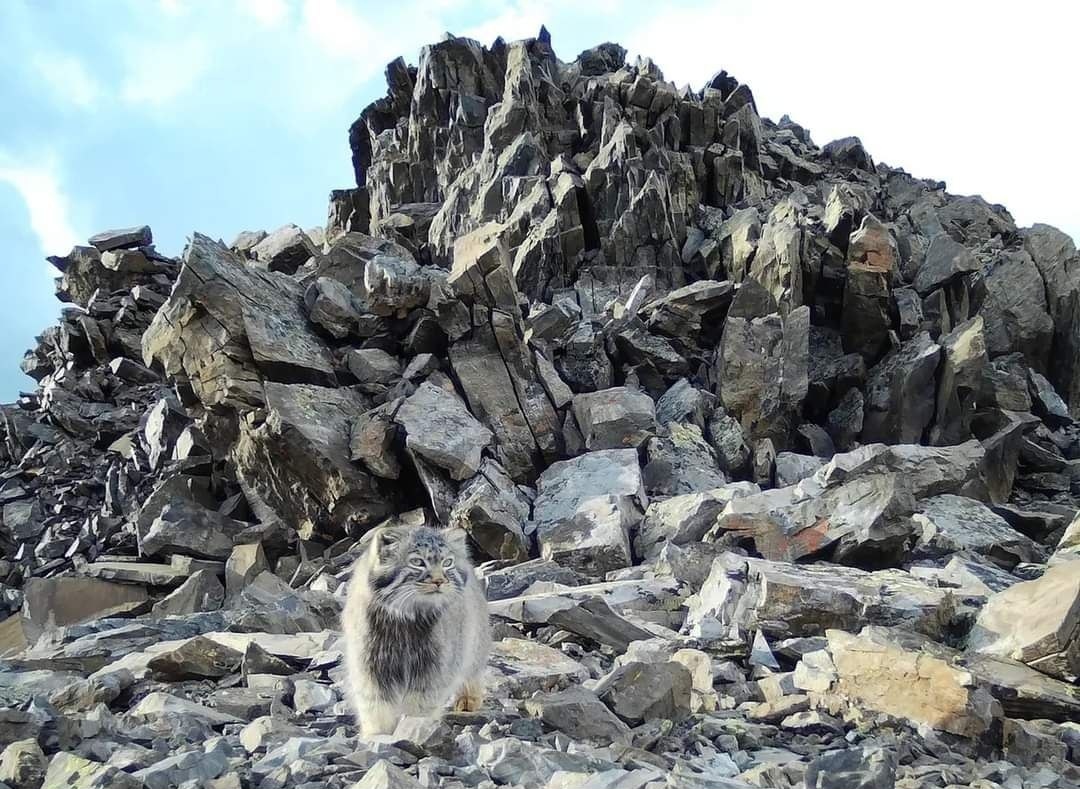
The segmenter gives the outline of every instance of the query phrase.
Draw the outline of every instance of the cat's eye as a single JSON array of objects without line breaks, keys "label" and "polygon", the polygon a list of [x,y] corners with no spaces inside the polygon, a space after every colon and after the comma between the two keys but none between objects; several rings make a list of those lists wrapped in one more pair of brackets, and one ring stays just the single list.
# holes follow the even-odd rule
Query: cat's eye
[{"label": "cat's eye", "polygon": [[451,556],[443,560],[442,565],[445,568],[451,568],[454,564],[454,560]]},{"label": "cat's eye", "polygon": [[425,567],[426,563],[422,558],[418,557],[414,557],[409,560],[410,565],[414,567],[421,568]]}]

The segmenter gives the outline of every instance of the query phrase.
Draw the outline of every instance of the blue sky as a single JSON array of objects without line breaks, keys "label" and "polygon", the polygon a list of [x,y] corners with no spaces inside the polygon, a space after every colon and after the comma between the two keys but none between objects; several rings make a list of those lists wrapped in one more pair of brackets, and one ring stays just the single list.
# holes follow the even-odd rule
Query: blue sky
[{"label": "blue sky", "polygon": [[23,352],[58,313],[46,254],[61,254],[99,229],[149,223],[160,251],[178,255],[192,230],[229,240],[239,230],[324,223],[328,190],[352,185],[346,129],[366,103],[383,93],[382,67],[399,53],[415,64],[419,48],[448,31],[481,39],[529,37],[546,23],[563,61],[604,40],[617,40],[632,52],[652,55],[669,79],[697,86],[722,67],[752,86],[761,112],[776,119],[785,112],[810,129],[817,143],[856,133],[875,158],[918,175],[946,180],[952,192],[975,193],[1008,206],[1021,225],[1044,220],[1080,238],[1080,163],[1075,142],[1080,106],[1071,95],[1080,75],[1074,38],[1080,15],[1068,2],[906,2],[899,17],[894,4],[855,2],[639,2],[542,0],[515,2],[358,2],[331,0],[5,0],[0,3],[0,105],[5,109],[0,138],[0,403],[33,386],[17,369]]}]

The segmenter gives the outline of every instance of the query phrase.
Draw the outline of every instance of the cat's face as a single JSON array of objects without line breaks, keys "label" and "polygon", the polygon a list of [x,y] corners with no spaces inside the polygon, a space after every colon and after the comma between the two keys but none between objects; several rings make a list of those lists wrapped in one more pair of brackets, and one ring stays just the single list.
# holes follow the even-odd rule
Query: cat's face
[{"label": "cat's face", "polygon": [[370,548],[372,563],[369,579],[374,601],[392,613],[405,617],[421,612],[441,609],[460,602],[468,581],[470,567],[464,530],[459,529],[385,527],[375,530]]}]

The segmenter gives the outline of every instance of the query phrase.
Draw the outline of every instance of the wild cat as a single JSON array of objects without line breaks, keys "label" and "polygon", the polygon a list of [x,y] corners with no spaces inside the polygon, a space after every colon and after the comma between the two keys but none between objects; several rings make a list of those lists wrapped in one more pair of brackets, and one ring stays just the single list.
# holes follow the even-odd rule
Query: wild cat
[{"label": "wild cat", "polygon": [[391,733],[403,715],[430,717],[440,715],[452,703],[456,711],[478,710],[483,700],[483,680],[491,639],[486,598],[469,558],[464,530],[393,526],[377,528],[363,537],[369,544],[355,564],[343,613],[343,625],[349,697],[364,736]]}]

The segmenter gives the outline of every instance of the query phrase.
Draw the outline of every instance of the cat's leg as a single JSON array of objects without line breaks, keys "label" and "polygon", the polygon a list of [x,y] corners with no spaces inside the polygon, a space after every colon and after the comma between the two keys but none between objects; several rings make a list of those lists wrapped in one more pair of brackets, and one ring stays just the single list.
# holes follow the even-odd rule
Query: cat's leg
[{"label": "cat's leg", "polygon": [[458,692],[453,708],[454,712],[471,712],[480,710],[483,706],[484,694],[483,676],[478,674],[467,679],[462,685]]},{"label": "cat's leg", "polygon": [[357,701],[358,707],[358,720],[361,736],[366,738],[378,735],[391,734],[395,729],[401,717],[401,712],[398,707],[376,699],[366,698]]}]

